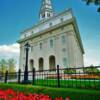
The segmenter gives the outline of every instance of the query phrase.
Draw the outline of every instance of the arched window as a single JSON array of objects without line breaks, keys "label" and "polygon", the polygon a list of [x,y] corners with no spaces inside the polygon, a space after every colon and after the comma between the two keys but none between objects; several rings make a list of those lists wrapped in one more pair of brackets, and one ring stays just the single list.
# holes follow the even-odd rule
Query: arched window
[{"label": "arched window", "polygon": [[56,65],[55,56],[50,56],[49,59],[49,66],[50,70],[55,69],[56,69]]},{"label": "arched window", "polygon": [[39,70],[42,71],[43,71],[44,62],[43,58],[39,58]]},{"label": "arched window", "polygon": [[34,65],[34,60],[32,58],[30,61],[30,69],[32,72]]}]

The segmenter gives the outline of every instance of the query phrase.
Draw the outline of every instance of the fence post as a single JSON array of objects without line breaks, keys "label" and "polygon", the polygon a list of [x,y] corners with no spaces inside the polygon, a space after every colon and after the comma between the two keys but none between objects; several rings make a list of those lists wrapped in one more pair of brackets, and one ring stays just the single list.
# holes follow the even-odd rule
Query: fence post
[{"label": "fence post", "polygon": [[60,76],[59,69],[59,65],[57,65],[57,81],[58,85],[57,83],[58,87],[60,87]]},{"label": "fence post", "polygon": [[33,68],[32,75],[32,83],[34,86],[35,82],[35,68]]},{"label": "fence post", "polygon": [[21,73],[21,69],[19,69],[18,74],[18,82],[20,85]]},{"label": "fence post", "polygon": [[7,72],[6,70],[5,77],[4,83],[7,83],[8,74],[8,70]]}]

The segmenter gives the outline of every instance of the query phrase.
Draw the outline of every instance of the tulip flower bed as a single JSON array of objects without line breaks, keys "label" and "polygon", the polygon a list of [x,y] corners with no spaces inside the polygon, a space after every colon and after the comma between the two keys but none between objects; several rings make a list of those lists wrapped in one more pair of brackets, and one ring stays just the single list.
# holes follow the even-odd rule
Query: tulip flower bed
[{"label": "tulip flower bed", "polygon": [[[54,88],[39,86],[28,85],[12,84],[6,83],[8,84],[0,83],[0,100],[36,100],[34,99],[29,99],[31,96],[31,98],[36,97],[37,97],[37,100],[99,100],[100,98],[100,90],[93,90],[83,89],[67,88]],[[47,99],[41,99],[43,98],[49,98]],[[71,98],[66,98],[66,97],[70,97]],[[21,97],[26,97],[24,98],[23,98]],[[28,99],[24,99],[26,98],[27,98]]]},{"label": "tulip flower bed", "polygon": [[[6,90],[0,90],[0,100],[53,100],[50,96],[42,94],[37,95],[39,94],[31,94],[31,93],[27,95],[26,95],[22,92],[17,92],[19,91],[15,92],[14,90],[10,89]],[[59,98],[55,98],[55,100],[63,100],[63,98],[61,97]],[[66,99],[66,100],[70,100],[68,96]]]}]

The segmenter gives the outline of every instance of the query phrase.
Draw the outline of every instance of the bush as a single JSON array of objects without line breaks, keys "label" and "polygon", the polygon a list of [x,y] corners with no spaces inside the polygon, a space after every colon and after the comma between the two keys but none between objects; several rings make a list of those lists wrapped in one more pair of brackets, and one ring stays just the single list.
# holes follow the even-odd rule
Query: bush
[{"label": "bush", "polygon": [[100,75],[100,70],[94,66],[92,64],[90,67],[84,68],[84,73],[88,74],[99,75]]},{"label": "bush", "polygon": [[69,68],[64,70],[64,74],[75,74],[76,73],[76,69],[73,69]]}]

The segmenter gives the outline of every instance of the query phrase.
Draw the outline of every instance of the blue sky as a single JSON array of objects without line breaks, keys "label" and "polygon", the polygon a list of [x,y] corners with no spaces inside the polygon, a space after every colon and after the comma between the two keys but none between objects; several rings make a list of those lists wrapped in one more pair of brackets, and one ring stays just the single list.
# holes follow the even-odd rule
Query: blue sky
[{"label": "blue sky", "polygon": [[[16,44],[18,46],[16,43],[20,36],[20,32],[27,28],[31,27],[32,26],[39,21],[39,12],[42,0],[0,0],[0,44],[2,50],[0,52],[1,53],[5,51],[2,48],[5,47],[5,46],[9,48],[12,47],[12,49],[14,44]],[[78,25],[82,40],[85,51],[85,65],[91,65],[89,64],[99,65],[100,63],[100,52],[99,54],[100,46],[100,13],[96,13],[97,7],[92,4],[89,6],[85,5],[85,3],[80,0],[52,0],[53,6],[54,9],[56,14],[57,14],[63,11],[68,8],[72,8],[74,14],[77,20]],[[8,53],[4,53],[5,55],[0,55],[1,58],[7,56],[7,54]],[[13,55],[13,56],[17,57],[14,55]],[[11,56],[12,58],[12,55]]]}]

